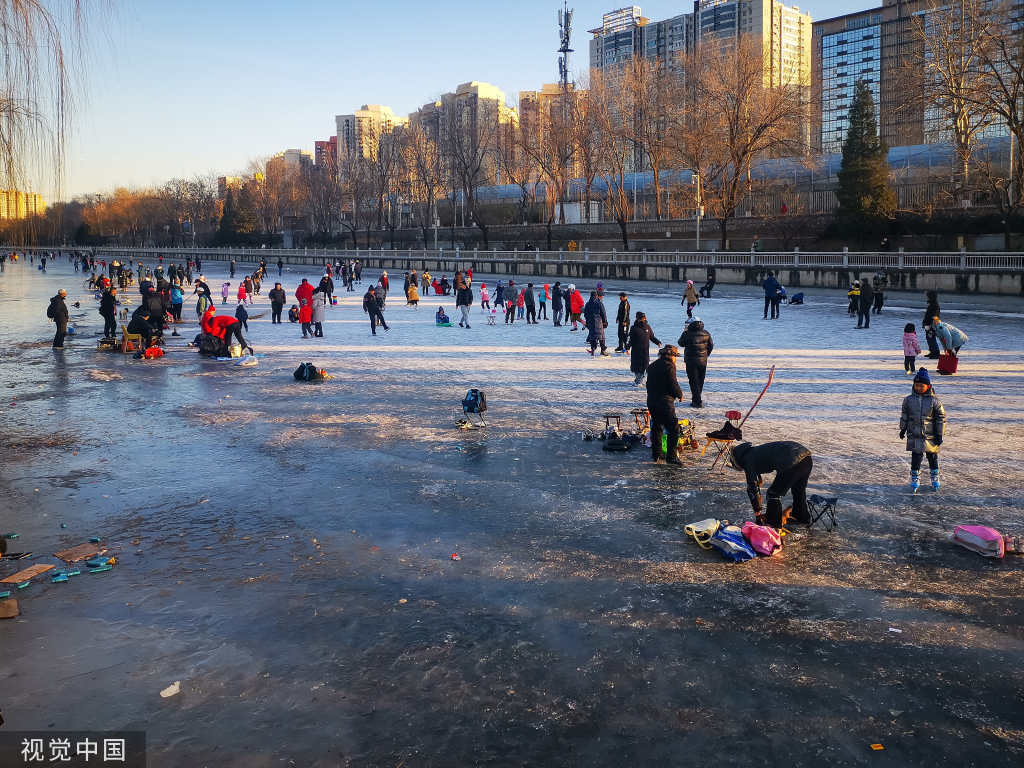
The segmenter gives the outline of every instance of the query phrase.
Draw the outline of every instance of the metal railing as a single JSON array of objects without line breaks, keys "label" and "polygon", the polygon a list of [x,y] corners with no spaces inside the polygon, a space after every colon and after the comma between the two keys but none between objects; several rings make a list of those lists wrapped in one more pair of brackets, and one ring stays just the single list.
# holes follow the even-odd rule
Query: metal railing
[{"label": "metal railing", "polygon": [[207,260],[257,263],[263,260],[271,267],[280,259],[288,265],[322,265],[340,260],[359,260],[366,264],[396,268],[435,264],[542,263],[742,268],[747,269],[869,269],[929,271],[985,271],[1024,272],[1024,254],[996,252],[933,252],[929,253],[857,252],[752,252],[736,251],[666,252],[630,251],[539,251],[460,249],[422,250],[406,249],[241,249],[97,247],[93,249],[98,256],[133,261],[163,257],[172,261],[189,257]]}]

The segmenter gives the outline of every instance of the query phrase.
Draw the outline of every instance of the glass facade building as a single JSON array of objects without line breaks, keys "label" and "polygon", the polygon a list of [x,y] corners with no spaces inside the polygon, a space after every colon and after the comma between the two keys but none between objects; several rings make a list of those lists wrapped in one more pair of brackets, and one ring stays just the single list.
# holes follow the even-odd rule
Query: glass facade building
[{"label": "glass facade building", "polygon": [[848,116],[856,82],[861,79],[867,84],[874,98],[877,114],[880,97],[881,63],[881,13],[868,17],[860,17],[865,21],[858,24],[848,24],[848,28],[840,32],[821,35],[822,118],[821,133],[822,150],[826,152],[840,152],[849,125]]}]

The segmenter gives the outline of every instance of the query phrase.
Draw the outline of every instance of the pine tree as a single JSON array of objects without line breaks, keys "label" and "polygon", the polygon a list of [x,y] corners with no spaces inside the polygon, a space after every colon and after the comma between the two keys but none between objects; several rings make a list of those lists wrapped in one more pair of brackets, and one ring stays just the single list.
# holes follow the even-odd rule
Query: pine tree
[{"label": "pine tree", "polygon": [[871,91],[863,80],[858,80],[855,86],[855,92],[849,113],[849,128],[843,145],[841,167],[837,175],[838,182],[835,191],[838,203],[836,211],[837,218],[848,223],[867,223],[891,217],[895,213],[897,206],[896,194],[889,185],[888,148],[885,142],[879,138],[873,97]]},{"label": "pine tree", "polygon": [[249,239],[249,235],[259,230],[254,213],[251,198],[245,189],[241,190],[237,203],[232,189],[228,189],[224,201],[223,209],[215,239],[216,245],[238,245],[245,244]]}]

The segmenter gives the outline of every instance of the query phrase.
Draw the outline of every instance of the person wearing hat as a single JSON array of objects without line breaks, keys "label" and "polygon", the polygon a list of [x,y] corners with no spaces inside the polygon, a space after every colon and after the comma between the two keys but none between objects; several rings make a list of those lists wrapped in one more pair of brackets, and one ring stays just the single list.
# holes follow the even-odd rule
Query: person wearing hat
[{"label": "person wearing hat", "polygon": [[906,438],[906,450],[912,453],[911,462],[911,488],[915,493],[920,486],[919,473],[923,458],[927,456],[931,474],[932,486],[937,491],[941,485],[938,464],[938,454],[943,441],[945,422],[945,414],[944,407],[934,393],[927,368],[920,368],[915,375],[911,394],[903,401],[900,420],[900,438]]},{"label": "person wearing hat", "polygon": [[590,344],[589,354],[594,355],[598,344],[600,344],[602,356],[609,356],[606,346],[605,331],[608,325],[607,314],[604,306],[596,291],[593,291],[584,309],[585,324],[588,330],[588,336],[587,340]]},{"label": "person wearing hat", "polygon": [[683,358],[686,370],[691,396],[690,408],[703,408],[702,394],[707,370],[708,357],[712,352],[714,347],[711,335],[706,331],[700,317],[690,319],[678,342],[683,349]]},{"label": "person wearing hat", "polygon": [[553,287],[551,301],[553,325],[560,328],[564,309],[565,294],[561,286],[560,281],[556,281]]},{"label": "person wearing hat", "polygon": [[635,375],[634,383],[637,387],[641,384],[650,364],[650,344],[652,340],[660,349],[661,343],[654,334],[653,330],[649,325],[643,312],[638,311],[633,325],[626,342],[625,348],[630,354],[630,369]]},{"label": "person wearing hat", "polygon": [[[651,421],[651,443],[653,460],[655,464],[669,463],[675,465],[683,465],[677,456],[679,437],[679,424],[674,405],[675,400],[682,400],[683,396],[677,379],[675,358],[680,355],[676,345],[666,344],[660,349],[658,359],[647,368],[647,403]],[[667,434],[667,460],[662,454],[662,433]]]},{"label": "person wearing hat", "polygon": [[874,297],[872,311],[875,314],[881,314],[884,301],[884,292],[888,285],[888,281],[887,277],[883,271],[879,270],[872,280],[872,286]]},{"label": "person wearing hat", "polygon": [[625,292],[619,292],[620,303],[617,309],[616,324],[617,322],[618,345],[614,351],[620,353],[625,353],[630,330],[630,306]]},{"label": "person wearing hat", "polygon": [[687,309],[687,318],[692,320],[692,312],[695,306],[699,305],[700,299],[692,280],[688,280],[687,285],[682,302],[681,303],[686,305]]},{"label": "person wearing hat", "polygon": [[[787,516],[782,507],[782,498],[791,491],[793,496],[792,515],[795,521],[802,524],[809,524],[811,519],[807,505],[806,492],[808,482],[813,466],[813,461],[810,450],[796,441],[778,441],[755,446],[745,442],[734,445],[727,452],[727,466],[746,475],[748,496],[759,524],[763,516],[765,524],[777,529],[783,526]],[[762,475],[775,471],[775,478],[768,490],[766,507],[760,490],[763,483]]]},{"label": "person wearing hat", "polygon": [[372,335],[376,335],[376,326],[379,322],[386,332],[389,328],[384,320],[382,303],[376,293],[375,287],[371,285],[363,298],[363,311],[369,315]]}]

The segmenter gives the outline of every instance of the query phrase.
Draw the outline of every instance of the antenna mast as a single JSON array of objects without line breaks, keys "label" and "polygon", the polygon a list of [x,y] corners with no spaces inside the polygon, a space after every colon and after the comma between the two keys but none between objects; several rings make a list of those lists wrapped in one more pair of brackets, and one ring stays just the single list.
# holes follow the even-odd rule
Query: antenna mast
[{"label": "antenna mast", "polygon": [[561,45],[558,50],[560,54],[559,60],[560,78],[564,98],[567,98],[569,87],[569,54],[573,52],[570,46],[571,42],[571,24],[574,11],[567,8],[567,0],[564,0],[564,9],[558,12]]}]

